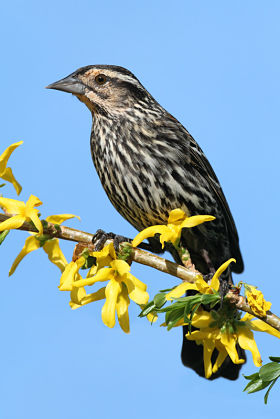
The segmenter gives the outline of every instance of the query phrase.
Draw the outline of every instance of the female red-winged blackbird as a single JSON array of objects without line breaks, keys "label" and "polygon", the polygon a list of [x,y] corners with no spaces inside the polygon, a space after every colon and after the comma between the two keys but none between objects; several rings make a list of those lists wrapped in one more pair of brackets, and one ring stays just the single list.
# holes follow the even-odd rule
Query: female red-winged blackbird
[{"label": "female red-winged blackbird", "polygon": [[[65,78],[47,87],[72,93],[89,108],[92,114],[91,151],[94,164],[103,186],[110,200],[120,214],[125,218],[139,231],[151,225],[165,223],[171,210],[181,207],[188,215],[207,214],[215,216],[216,220],[191,229],[184,229],[182,236],[182,245],[189,250],[192,261],[198,270],[204,274],[214,271],[225,261],[231,257],[236,258],[236,264],[232,264],[232,271],[238,273],[243,272],[243,263],[236,228],[226,200],[218,180],[211,166],[200,148],[188,131],[153,98],[130,71],[122,67],[107,65],[91,65],[79,69]],[[202,346],[183,338],[182,359],[183,363],[196,371],[199,375],[204,376]],[[228,358],[217,373],[211,379],[221,376],[231,379],[236,379],[241,365],[236,365]],[[231,283],[231,274],[228,270],[224,283]]]}]

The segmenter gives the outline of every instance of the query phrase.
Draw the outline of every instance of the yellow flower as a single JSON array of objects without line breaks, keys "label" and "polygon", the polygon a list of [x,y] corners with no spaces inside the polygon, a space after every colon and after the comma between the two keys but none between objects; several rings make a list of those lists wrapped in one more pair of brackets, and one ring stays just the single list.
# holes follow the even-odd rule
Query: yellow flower
[{"label": "yellow flower", "polygon": [[90,256],[92,256],[96,258],[96,266],[95,266],[89,271],[88,276],[88,277],[93,275],[96,273],[97,269],[110,265],[112,261],[117,259],[117,256],[114,247],[113,242],[110,242],[109,244],[104,247],[101,251],[90,252]]},{"label": "yellow flower", "polygon": [[[78,308],[82,306],[82,301],[84,301],[83,304],[86,304],[93,301],[88,301],[88,298],[92,295],[90,294],[88,295],[84,287],[73,287],[71,292],[70,295],[71,300],[69,303],[70,306],[73,310]],[[79,273],[75,276],[77,281],[81,279],[82,279],[81,275]],[[104,297],[101,291],[102,297],[103,298],[96,298],[94,301],[105,298]],[[84,297],[88,297],[87,299]],[[100,291],[103,289],[99,290]]]},{"label": "yellow flower", "polygon": [[115,312],[117,312],[119,323],[123,331],[127,333],[129,332],[129,322],[128,307],[131,299],[139,305],[145,304],[148,302],[149,296],[146,290],[147,286],[130,273],[130,267],[128,263],[122,260],[111,260],[109,268],[101,267],[94,276],[72,282],[73,289],[76,287],[82,287],[95,284],[97,282],[109,281],[106,287],[103,287],[96,292],[85,296],[79,300],[80,306],[97,300],[106,299],[102,309],[102,319],[104,324],[111,328],[115,326]]},{"label": "yellow flower", "polygon": [[166,295],[166,300],[170,300],[174,299],[179,298],[184,295],[187,290],[195,290],[203,294],[212,294],[219,291],[219,278],[221,275],[227,268],[231,262],[236,262],[235,259],[231,258],[219,267],[212,278],[209,285],[206,281],[205,282],[200,274],[196,278],[196,282],[194,283],[183,282],[167,294]]},{"label": "yellow flower", "polygon": [[160,240],[163,249],[165,242],[171,241],[173,244],[180,239],[181,233],[182,228],[190,228],[196,226],[205,222],[210,221],[215,219],[215,217],[208,215],[199,215],[188,217],[184,211],[180,209],[175,209],[170,212],[167,225],[155,225],[147,228],[140,232],[134,239],[132,243],[132,247],[137,247],[144,239],[152,237],[156,234],[160,234]]},{"label": "yellow flower", "polygon": [[[186,338],[189,340],[195,340],[199,344],[203,344],[203,349],[205,376],[206,378],[210,378],[212,374],[218,370],[224,361],[227,355],[229,355],[233,363],[238,364],[244,363],[246,361],[239,358],[236,348],[237,343],[245,350],[251,351],[254,364],[258,367],[262,366],[262,362],[260,354],[256,344],[252,330],[266,332],[279,338],[280,338],[280,332],[277,331],[270,326],[260,320],[250,321],[250,319],[254,316],[246,315],[240,320],[245,323],[235,322],[235,331],[230,333],[227,327],[219,327],[216,325],[211,313],[201,310],[194,314],[191,325],[201,330],[196,330],[186,334]],[[212,354],[215,348],[218,350],[218,356],[214,365],[212,365],[211,360]],[[182,321],[179,325],[185,324]]]},{"label": "yellow flower", "polygon": [[11,168],[6,166],[11,155],[16,148],[24,142],[22,141],[19,142],[15,143],[8,147],[0,156],[0,178],[1,178],[13,184],[14,188],[16,189],[17,195],[19,195],[21,191],[22,187],[21,186],[16,180],[14,176]]},{"label": "yellow flower", "polygon": [[41,206],[42,202],[38,198],[33,195],[31,195],[26,203],[26,204],[22,201],[15,200],[7,198],[0,197],[0,205],[5,211],[7,213],[14,216],[0,223],[0,231],[15,229],[19,228],[25,221],[32,221],[40,234],[44,233],[43,232],[43,227],[41,222],[38,216],[38,210],[33,207]]},{"label": "yellow flower", "polygon": [[261,317],[265,317],[268,310],[270,310],[272,304],[264,299],[262,292],[255,287],[247,284],[243,284],[245,285],[245,293],[248,303],[254,314]]},{"label": "yellow flower", "polygon": [[72,261],[68,264],[66,266],[62,274],[60,281],[59,289],[62,291],[72,291],[74,281],[77,279],[78,272],[81,267],[85,264],[85,258],[86,257],[82,256],[81,257],[76,260],[77,261]]},{"label": "yellow flower", "polygon": [[[15,259],[9,272],[9,277],[13,274],[19,264],[26,255],[33,251],[39,249],[41,246],[46,253],[47,253],[49,260],[53,263],[63,272],[67,264],[66,259],[61,250],[59,244],[59,240],[55,238],[45,241],[42,247],[40,241],[33,234],[32,236],[27,238],[24,245],[22,249]],[[71,214],[60,214],[46,217],[46,221],[52,223],[60,225],[64,221],[75,217],[80,218],[76,216]]]}]

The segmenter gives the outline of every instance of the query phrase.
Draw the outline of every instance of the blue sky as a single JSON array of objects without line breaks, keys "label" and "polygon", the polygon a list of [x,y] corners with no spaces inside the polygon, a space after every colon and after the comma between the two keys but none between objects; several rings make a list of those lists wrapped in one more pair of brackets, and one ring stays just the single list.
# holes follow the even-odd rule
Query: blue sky
[{"label": "blue sky", "polygon": [[[1,6],[1,151],[12,142],[23,140],[24,144],[14,154],[10,162],[18,179],[23,185],[21,199],[26,200],[31,193],[43,200],[42,214],[73,213],[81,216],[81,222],[72,221],[67,224],[93,233],[99,228],[132,237],[136,232],[111,206],[100,184],[91,161],[89,146],[91,118],[87,109],[71,95],[45,90],[44,86],[65,76],[79,67],[90,64],[115,64],[129,68],[160,103],[184,124],[203,148],[220,180],[237,224],[246,268],[244,274],[234,278],[258,285],[271,302],[274,313],[280,313],[279,292],[279,268],[276,262],[279,258],[279,126],[279,23],[280,5],[278,1],[175,1],[79,1],[66,0],[42,2],[14,0]],[[208,416],[232,418],[244,411],[258,419],[266,415],[274,419],[279,415],[278,387],[272,392],[268,406],[264,406],[261,394],[249,395],[242,393],[245,383],[243,377],[232,383],[221,379],[208,383],[180,364],[181,330],[166,332],[157,324],[151,327],[146,320],[137,318],[137,309],[130,305],[131,334],[127,336],[117,327],[111,331],[101,323],[99,303],[72,312],[68,305],[68,295],[58,291],[59,273],[40,251],[27,257],[12,278],[8,278],[8,271],[26,236],[23,232],[13,232],[1,248],[1,310],[2,326],[0,396],[0,414],[3,419],[28,418],[110,418],[190,416],[197,418]],[[176,280],[135,264],[133,273],[148,284],[151,295],[160,289],[174,285]],[[271,355],[280,355],[279,342],[273,337],[258,335],[257,339],[264,362]],[[250,356],[242,371],[248,374],[256,371]],[[67,243],[62,247],[70,261],[73,246]],[[15,198],[13,189],[6,186],[4,195]]]}]

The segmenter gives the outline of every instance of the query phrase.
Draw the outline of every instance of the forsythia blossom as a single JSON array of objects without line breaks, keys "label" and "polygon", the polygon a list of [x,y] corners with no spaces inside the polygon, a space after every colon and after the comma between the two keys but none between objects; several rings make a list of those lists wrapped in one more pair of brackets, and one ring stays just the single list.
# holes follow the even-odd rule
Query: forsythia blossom
[{"label": "forsythia blossom", "polygon": [[[105,325],[111,328],[115,326],[115,313],[116,313],[122,330],[127,333],[129,332],[129,322],[128,307],[130,303],[130,299],[140,305],[144,305],[148,302],[149,296],[146,290],[146,285],[135,277],[130,272],[130,265],[123,260],[116,259],[115,251],[112,242],[100,252],[90,252],[90,256],[96,257],[96,266],[92,267],[88,274],[86,279],[79,279],[79,269],[85,261],[83,255],[75,262],[71,262],[71,266],[67,267],[62,275],[60,289],[64,289],[71,290],[71,299],[70,306],[74,309],[80,306],[96,301],[106,299],[102,309],[102,319]],[[84,287],[93,285],[98,282],[104,282],[109,281],[106,286],[91,294],[86,294]],[[77,294],[81,288],[80,295]]]},{"label": "forsythia blossom", "polygon": [[186,290],[195,290],[203,294],[212,294],[219,291],[219,278],[221,274],[225,271],[231,262],[235,262],[235,259],[231,258],[219,267],[219,268],[215,273],[211,280],[209,286],[206,281],[204,281],[201,275],[197,275],[195,283],[191,283],[185,282],[182,283],[176,287],[166,295],[166,300],[170,300],[178,298],[185,294]]},{"label": "forsythia blossom", "polygon": [[34,208],[43,204],[38,198],[33,195],[31,195],[26,203],[26,204],[22,201],[15,200],[7,198],[0,197],[0,206],[4,209],[6,213],[14,216],[0,223],[0,231],[8,230],[12,229],[16,229],[22,226],[25,221],[32,221],[40,234],[44,233],[43,232],[43,227],[41,222],[38,216],[38,210]]},{"label": "forsythia blossom", "polygon": [[134,239],[132,243],[132,247],[137,247],[144,239],[152,237],[156,234],[160,234],[160,240],[163,249],[164,243],[170,241],[174,244],[176,242],[180,239],[182,228],[190,228],[196,226],[205,222],[210,221],[215,219],[215,217],[208,215],[199,215],[188,217],[184,211],[180,209],[175,209],[170,212],[167,225],[155,225],[147,228],[140,232]]},{"label": "forsythia blossom", "polygon": [[24,142],[22,141],[19,142],[15,143],[8,147],[0,156],[0,178],[1,178],[13,184],[14,187],[18,195],[20,194],[22,188],[20,184],[17,181],[14,176],[11,168],[6,166],[11,155],[16,148]]},{"label": "forsythia blossom", "polygon": [[[14,261],[11,268],[9,272],[9,276],[13,274],[19,264],[26,255],[33,251],[39,249],[41,246],[46,253],[47,253],[49,260],[53,263],[63,272],[67,264],[67,261],[60,248],[59,244],[59,240],[56,238],[51,239],[41,242],[40,237],[36,237],[36,235],[31,235],[33,236],[27,238],[24,245],[22,249]],[[63,222],[70,219],[75,218],[73,217],[80,218],[72,214],[60,214],[46,217],[46,221],[54,224],[59,225]]]},{"label": "forsythia blossom", "polygon": [[255,287],[247,284],[243,284],[245,285],[245,293],[248,303],[254,314],[261,317],[265,317],[268,310],[270,310],[272,304],[264,299],[262,292]]},{"label": "forsythia blossom", "polygon": [[[205,377],[210,378],[220,367],[228,354],[234,364],[244,363],[246,361],[239,358],[236,348],[237,343],[245,350],[251,351],[254,364],[259,368],[262,364],[261,357],[255,341],[252,330],[266,332],[280,338],[280,333],[270,326],[260,320],[250,321],[254,317],[247,314],[239,321],[232,324],[232,331],[227,327],[227,323],[221,326],[217,319],[218,313],[213,317],[214,312],[199,311],[193,315],[192,325],[199,329],[186,334],[187,340],[193,340],[203,345],[204,355],[204,361]],[[212,367],[211,358],[215,347],[218,351],[218,356],[214,365]]]}]

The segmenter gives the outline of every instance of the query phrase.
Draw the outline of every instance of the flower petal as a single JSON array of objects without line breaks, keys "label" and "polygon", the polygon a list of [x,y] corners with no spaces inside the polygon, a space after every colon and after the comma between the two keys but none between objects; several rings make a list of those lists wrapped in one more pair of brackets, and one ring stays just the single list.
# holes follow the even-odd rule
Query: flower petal
[{"label": "flower petal", "polygon": [[115,327],[115,316],[116,304],[118,296],[121,291],[121,288],[120,283],[113,279],[111,280],[110,280],[106,287],[105,291],[106,301],[102,309],[102,320],[105,325],[111,328]]},{"label": "flower petal", "polygon": [[212,284],[208,285],[208,283],[201,277],[203,276],[198,275],[195,283],[199,292],[203,294],[211,294],[213,293],[211,285]]},{"label": "flower petal", "polygon": [[19,254],[18,254],[11,267],[9,272],[9,276],[11,276],[14,272],[19,264],[25,256],[31,252],[40,248],[40,242],[33,236],[27,238],[23,247]]},{"label": "flower petal", "polygon": [[266,312],[270,309],[272,304],[264,299],[262,292],[255,287],[247,284],[245,284],[245,294],[249,305],[253,312],[256,316],[264,317],[266,316]]},{"label": "flower petal", "polygon": [[102,268],[97,272],[95,276],[84,279],[79,280],[74,282],[73,286],[78,287],[83,286],[87,286],[92,285],[97,282],[102,282],[113,279],[112,278],[111,274],[112,276],[113,269],[111,268]]},{"label": "flower petal", "polygon": [[255,366],[260,367],[262,364],[262,362],[260,354],[255,341],[254,338],[253,333],[249,328],[249,327],[244,326],[246,327],[240,327],[238,330],[238,341],[241,348],[251,351],[253,357],[253,361],[255,365]]},{"label": "flower petal", "polygon": [[162,234],[166,231],[167,227],[166,225],[157,225],[146,228],[139,233],[137,235],[132,242],[132,246],[135,247],[137,247],[141,242],[147,238],[153,237],[156,233]]},{"label": "flower petal", "polygon": [[[104,299],[105,299],[105,291],[106,287],[102,287],[97,291],[93,293],[89,294],[86,294],[81,300],[81,305],[85,305],[90,303]],[[80,289],[84,289],[83,287]],[[75,288],[78,289],[80,288]]]},{"label": "flower petal", "polygon": [[212,366],[211,359],[215,346],[215,342],[212,340],[211,340],[208,339],[203,341],[203,352],[204,368],[205,376],[206,378],[210,378],[212,374]]},{"label": "flower petal", "polygon": [[144,291],[137,286],[136,285],[131,279],[128,275],[122,280],[124,282],[127,287],[129,296],[133,301],[140,305],[143,304],[147,304],[147,303],[149,299],[149,294],[145,291]]},{"label": "flower petal", "polygon": [[32,210],[29,212],[29,216],[31,220],[34,224],[37,229],[39,234],[42,235],[43,233],[43,226],[40,219],[39,218],[37,214],[37,210]]},{"label": "flower petal", "polygon": [[0,231],[15,229],[19,228],[24,223],[25,219],[25,217],[21,215],[16,215],[0,223]]},{"label": "flower petal", "polygon": [[180,223],[187,217],[186,213],[181,209],[178,208],[173,210],[169,213],[168,224],[175,224],[179,222]]},{"label": "flower petal", "polygon": [[133,276],[130,272],[126,274],[126,278],[127,276],[130,280],[131,279],[135,286],[142,290],[142,291],[146,291],[147,289],[147,285],[134,276]]},{"label": "flower petal", "polygon": [[70,294],[71,301],[69,303],[70,306],[73,310],[79,307],[81,307],[81,300],[87,295],[85,289],[82,287],[78,288],[74,287],[73,288]]},{"label": "flower petal", "polygon": [[[74,285],[75,277],[78,272],[78,271],[82,265],[85,261],[84,257],[80,257],[76,262],[71,261],[65,268],[61,276],[59,289],[62,291],[72,291],[73,285]],[[78,282],[82,282],[82,280],[80,281],[75,281]]]},{"label": "flower petal", "polygon": [[106,258],[104,257],[110,256],[111,259],[116,259],[116,255],[113,242],[111,242],[107,245],[100,251],[91,252],[90,255],[95,257],[97,260],[101,258]]},{"label": "flower petal", "polygon": [[197,286],[193,283],[183,282],[180,284],[168,293],[166,295],[166,300],[168,301],[174,299],[179,298],[184,295],[187,290],[197,290]]},{"label": "flower petal", "polygon": [[181,227],[182,228],[189,228],[194,227],[203,223],[206,222],[214,220],[215,218],[214,216],[206,215],[196,215],[194,216],[188,217],[182,222]]},{"label": "flower petal", "polygon": [[74,218],[78,218],[80,221],[80,217],[72,214],[59,214],[57,215],[53,215],[46,217],[46,221],[51,223],[60,225],[61,224],[65,221]]},{"label": "flower petal", "polygon": [[149,313],[148,313],[146,317],[147,317],[148,321],[153,324],[153,323],[157,321],[158,317],[159,316],[155,313],[151,312]]},{"label": "flower petal", "polygon": [[13,174],[12,169],[8,167],[5,170],[0,177],[4,180],[8,181],[8,182],[12,183],[16,191],[17,195],[19,195],[22,189],[21,185],[18,182],[15,178]]},{"label": "flower petal", "polygon": [[207,312],[203,310],[201,312],[200,309],[194,314],[192,321],[192,325],[195,327],[200,328],[208,328],[210,323],[213,321],[213,318],[210,312]]},{"label": "flower petal", "polygon": [[6,213],[13,215],[20,214],[24,211],[25,205],[23,201],[20,201],[12,199],[0,197],[0,207],[4,209]]},{"label": "flower petal", "polygon": [[261,332],[265,332],[270,334],[278,338],[280,338],[280,332],[264,322],[262,320],[258,319],[256,320],[250,321],[250,326],[253,330]]},{"label": "flower petal", "polygon": [[26,209],[29,210],[34,208],[35,207],[42,205],[42,203],[39,199],[39,198],[33,195],[30,195],[30,196],[26,203]]},{"label": "flower petal", "polygon": [[188,333],[184,336],[189,340],[195,340],[195,341],[199,340],[199,341],[207,339],[211,339],[212,335],[213,337],[213,332],[208,329],[203,330],[205,331],[196,330],[191,332],[191,333],[192,334]]},{"label": "flower petal", "polygon": [[255,316],[248,313],[244,313],[246,314],[239,320],[243,321],[247,321],[253,319]]},{"label": "flower petal", "polygon": [[221,366],[228,355],[228,354],[225,348],[221,345],[221,348],[218,348],[219,352],[216,360],[212,370],[213,374],[216,373]]},{"label": "flower petal", "polygon": [[0,175],[1,177],[1,172],[3,172],[6,167],[8,161],[10,157],[13,152],[19,145],[23,144],[23,141],[19,141],[19,142],[11,144],[0,156]]},{"label": "flower petal", "polygon": [[130,303],[130,299],[129,301],[126,285],[122,284],[122,290],[118,297],[116,305],[117,314],[119,323],[122,329],[125,333],[129,333],[130,331],[129,320],[128,307]]},{"label": "flower petal", "polygon": [[230,259],[222,264],[215,273],[210,283],[210,287],[216,290],[217,292],[219,289],[219,278],[223,272],[227,269],[231,262],[235,262],[236,264],[236,260],[233,258]]},{"label": "flower petal", "polygon": [[111,267],[116,271],[117,271],[120,276],[122,276],[130,272],[130,266],[126,261],[122,260],[113,260],[111,263]]},{"label": "flower petal", "polygon": [[67,265],[67,261],[59,245],[59,240],[55,238],[51,240],[47,240],[43,246],[44,251],[47,253],[49,260],[59,268],[62,273]]},{"label": "flower petal", "polygon": [[245,362],[245,360],[239,358],[236,348],[236,340],[235,335],[231,334],[226,332],[227,333],[221,333],[221,342],[222,344],[225,348],[233,363],[237,364],[241,364]]}]

